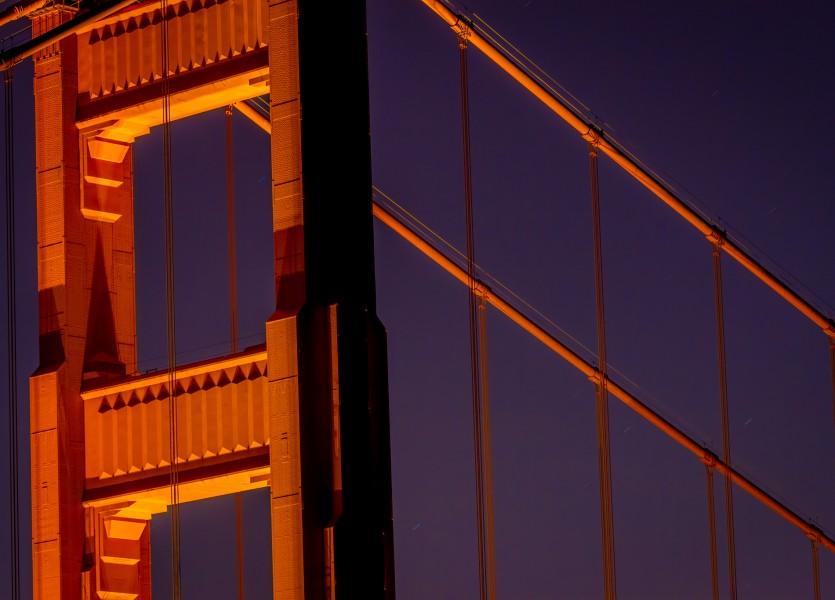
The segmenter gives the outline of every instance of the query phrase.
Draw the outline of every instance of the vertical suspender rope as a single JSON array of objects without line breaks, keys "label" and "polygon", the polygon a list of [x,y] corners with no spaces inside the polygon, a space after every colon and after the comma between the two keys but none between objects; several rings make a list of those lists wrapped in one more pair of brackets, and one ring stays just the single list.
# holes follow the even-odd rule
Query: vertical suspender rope
[{"label": "vertical suspender rope", "polygon": [[702,459],[705,464],[707,488],[708,511],[709,527],[709,539],[711,566],[712,600],[719,600],[718,563],[716,534],[715,517],[715,503],[714,480],[713,468],[716,464],[711,460]]},{"label": "vertical suspender rope", "polygon": [[482,294],[478,299],[478,313],[481,386],[482,457],[484,469],[485,518],[487,557],[488,586],[491,600],[495,600],[496,583],[493,503],[492,488],[492,459],[491,454],[488,383],[488,361],[486,327],[486,314],[487,302]]},{"label": "vertical suspender rope", "polygon": [[813,600],[821,600],[820,568],[818,547],[818,543],[817,539],[811,538],[811,553],[812,561],[813,583]]},{"label": "vertical suspender rope", "polygon": [[[720,245],[720,238],[716,236],[713,240],[713,255],[715,302],[717,330],[718,364],[720,389],[720,405],[722,425],[723,449],[723,461],[730,469],[731,459],[726,359],[723,302],[721,258]],[[724,482],[727,547],[730,600],[736,600],[737,596],[733,502],[733,486],[728,478]]]},{"label": "vertical suspender rope", "polygon": [[833,420],[835,423],[835,336],[830,336],[829,339],[830,359],[831,373],[832,396],[833,410]]},{"label": "vertical suspender rope", "polygon": [[16,301],[14,192],[13,127],[13,74],[11,68],[4,71],[5,172],[6,180],[5,214],[6,220],[7,333],[7,360],[9,451],[9,486],[8,491],[10,507],[9,518],[11,565],[11,599],[16,600],[20,599],[20,565],[18,447],[17,377],[16,356]]},{"label": "vertical suspender rope", "polygon": [[175,280],[174,275],[174,229],[171,132],[171,106],[169,72],[168,6],[168,0],[160,0],[162,13],[161,24],[163,135],[164,207],[165,250],[166,268],[166,298],[169,402],[169,434],[171,515],[172,563],[172,600],[181,600],[180,527],[178,473],[178,422],[176,376]]},{"label": "vertical suspender rope", "polygon": [[[492,533],[492,502],[490,484],[489,464],[484,461],[489,458],[489,444],[484,419],[484,407],[486,403],[486,358],[482,356],[479,335],[478,300],[475,295],[468,293],[472,400],[475,470],[478,548],[479,583],[481,600],[495,600],[495,569]],[[475,270],[473,212],[468,93],[467,41],[470,31],[470,25],[461,20],[456,27],[459,45],[460,84],[465,197],[467,260],[468,277],[471,284],[476,281]]]},{"label": "vertical suspender rope", "polygon": [[608,407],[604,296],[603,289],[602,244],[597,158],[599,138],[595,137],[589,143],[590,169],[590,179],[592,202],[592,215],[594,246],[594,263],[595,277],[599,380],[596,385],[596,405],[600,490],[600,507],[604,580],[604,599],[609,600],[616,600],[616,575],[612,497],[611,468]]},{"label": "vertical suspender rope", "polygon": [[[228,105],[225,110],[226,124],[226,176],[228,265],[230,289],[230,329],[231,351],[234,355],[238,350],[238,318],[236,272],[236,250],[234,196],[234,162],[232,138],[232,106]],[[244,555],[242,521],[242,492],[236,492],[235,497],[235,537],[237,596],[238,600],[244,600]]]},{"label": "vertical suspender rope", "polygon": [[228,105],[225,110],[226,120],[226,181],[227,203],[227,222],[228,266],[230,285],[230,327],[231,349],[232,353],[237,353],[238,328],[237,286],[236,281],[236,242],[234,196],[234,161],[232,143],[232,106]]}]

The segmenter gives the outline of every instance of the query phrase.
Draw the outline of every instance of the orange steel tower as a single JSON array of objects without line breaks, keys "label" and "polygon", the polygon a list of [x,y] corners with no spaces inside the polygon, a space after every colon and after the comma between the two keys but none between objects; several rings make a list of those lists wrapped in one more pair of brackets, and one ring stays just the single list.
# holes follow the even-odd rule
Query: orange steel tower
[{"label": "orange steel tower", "polygon": [[[56,3],[33,14],[33,38],[78,21],[72,32],[34,55],[35,77],[38,266],[40,366],[30,379],[34,597],[38,599],[150,599],[150,519],[170,504],[169,473],[173,463],[178,469],[181,502],[270,486],[274,599],[394,598],[393,551],[385,338],[375,312],[365,12],[363,0],[171,0],[164,15],[159,2],[137,3],[102,19],[82,21],[84,10]],[[173,390],[167,373],[138,374],[136,352],[132,143],[163,121],[161,21],[168,20],[168,86],[172,120],[270,93],[272,202],[275,262],[275,312],[266,319],[266,347],[177,368]],[[169,405],[176,401],[176,457],[169,450]]]}]

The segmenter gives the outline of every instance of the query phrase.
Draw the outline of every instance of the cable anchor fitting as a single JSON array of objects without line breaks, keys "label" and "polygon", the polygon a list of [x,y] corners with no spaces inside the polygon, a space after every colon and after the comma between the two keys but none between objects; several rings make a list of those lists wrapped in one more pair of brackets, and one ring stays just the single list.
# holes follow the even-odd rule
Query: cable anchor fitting
[{"label": "cable anchor fitting", "polygon": [[489,301],[492,292],[490,288],[485,283],[478,279],[474,279],[471,288],[472,292],[481,299],[485,301]]},{"label": "cable anchor fitting", "polygon": [[711,233],[705,236],[707,240],[711,242],[714,247],[714,251],[716,252],[724,246],[727,241],[727,235],[725,231],[713,225]]},{"label": "cable anchor fitting", "polygon": [[[603,385],[604,378],[599,368],[595,368],[594,371],[588,378],[592,383],[599,387]],[[608,377],[604,379],[608,382]]]},{"label": "cable anchor fitting", "polygon": [[598,149],[603,139],[604,133],[602,129],[594,124],[588,124],[589,129],[581,137],[588,142],[590,156],[597,156]]},{"label": "cable anchor fitting", "polygon": [[814,544],[821,544],[822,540],[822,536],[820,531],[817,528],[810,524],[809,529],[806,533],[806,537]]},{"label": "cable anchor fitting", "polygon": [[705,448],[704,452],[700,458],[700,461],[708,467],[715,470],[717,464],[718,458],[714,453],[710,451]]},{"label": "cable anchor fitting", "polygon": [[450,27],[457,33],[459,44],[459,48],[463,50],[467,48],[469,39],[473,30],[473,24],[471,20],[458,13],[456,22]]}]

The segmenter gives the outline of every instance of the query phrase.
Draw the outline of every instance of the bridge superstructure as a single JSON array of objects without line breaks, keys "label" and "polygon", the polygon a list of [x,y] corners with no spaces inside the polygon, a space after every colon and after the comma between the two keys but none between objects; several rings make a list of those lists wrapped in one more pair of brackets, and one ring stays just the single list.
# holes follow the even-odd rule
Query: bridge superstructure
[{"label": "bridge superstructure", "polygon": [[[269,486],[272,523],[273,591],[275,598],[334,598],[337,577],[342,596],[392,597],[394,587],[384,332],[374,313],[365,21],[363,3],[343,3],[336,9],[312,1],[176,1],[74,6],[58,3],[33,8],[32,42],[3,55],[4,68],[31,54],[35,67],[40,364],[30,382],[33,585],[34,598],[150,598],[151,588],[149,521],[153,515],[173,508],[172,545],[173,594],[179,598],[178,503]],[[266,323],[266,347],[196,364],[178,365],[172,356],[165,374],[143,375],[137,372],[132,148],[136,138],[161,125],[167,136],[172,121],[267,94],[270,98],[275,310]],[[315,48],[322,33],[339,46],[347,96],[332,111],[325,57]],[[137,235],[165,237],[170,272],[173,279],[171,221]],[[169,351],[175,352],[173,281],[168,282]],[[333,166],[330,153],[342,150],[354,159]],[[170,190],[170,147],[163,156]]]},{"label": "bridge superstructure", "polygon": [[[276,99],[276,78],[288,72],[286,50],[278,52],[271,33],[274,21],[286,20],[283,40],[292,39],[294,7],[242,3],[183,3],[173,5],[169,20],[176,24],[169,92],[164,91],[151,49],[161,44],[153,27],[164,18],[154,3],[133,7],[77,30],[78,44],[58,42],[36,54],[36,98],[43,98],[40,135],[45,163],[39,163],[39,187],[47,215],[62,214],[65,223],[44,225],[39,254],[41,293],[41,367],[33,378],[33,406],[62,406],[57,398],[79,397],[68,421],[62,411],[33,410],[33,505],[36,515],[56,514],[68,524],[78,515],[78,506],[67,508],[81,493],[86,531],[64,528],[72,547],[85,538],[81,590],[109,597],[142,597],[149,593],[148,520],[170,504],[168,477],[172,460],[165,443],[171,433],[169,404],[176,398],[176,444],[181,502],[270,486],[274,520],[300,523],[302,518],[276,478],[302,486],[300,461],[305,436],[288,425],[286,409],[276,415],[274,402],[301,397],[293,387],[300,375],[286,349],[299,336],[293,310],[301,311],[300,289],[310,290],[316,308],[300,314],[315,349],[296,342],[320,402],[309,427],[324,431],[325,449],[307,447],[316,458],[315,474],[328,482],[313,527],[274,540],[274,594],[293,598],[306,585],[307,594],[331,594],[334,549],[330,531],[341,507],[341,424],[334,416],[343,395],[341,379],[349,370],[339,352],[340,326],[366,341],[365,355],[379,361],[383,334],[377,322],[365,320],[374,298],[350,283],[341,302],[329,282],[338,282],[355,262],[322,249],[356,245],[355,237],[336,242],[339,228],[320,223],[324,243],[318,251],[300,242],[301,213],[286,214],[286,205],[299,206],[301,177],[281,170],[299,160],[298,98]],[[134,139],[160,124],[166,95],[176,119],[262,95],[267,88],[271,94],[272,115],[261,127],[272,132],[277,311],[267,324],[267,346],[203,363],[177,366],[171,381],[166,374],[138,374],[136,367],[131,299],[135,292],[126,269],[132,259],[130,152]],[[608,390],[701,459],[805,533],[815,545],[833,548],[825,532],[724,463],[718,456],[652,411],[613,380]],[[597,366],[584,361],[483,282],[475,281],[378,205],[375,215],[425,251],[479,296],[491,303],[599,385],[606,379]],[[832,321],[742,251],[633,162],[631,173],[724,251],[742,262],[832,338]],[[35,548],[36,576],[53,595],[62,580],[72,582],[75,559],[47,527]],[[559,107],[559,102],[505,58],[505,66],[514,77],[628,171],[630,160],[597,129]],[[478,46],[471,22],[445,9],[443,3],[430,2],[456,31]],[[60,6],[34,15],[45,31],[75,18],[74,10]],[[60,156],[77,154],[77,172],[55,161],[54,131],[66,134]],[[372,479],[385,481],[386,458],[378,449],[365,450],[364,460],[379,470]],[[79,65],[74,97],[72,71],[55,65],[75,59]],[[334,119],[316,133],[332,143]],[[276,552],[304,539],[305,552]],[[309,263],[319,265],[325,275],[307,275]],[[290,440],[277,458],[274,439]],[[380,565],[389,562],[391,549],[383,544]],[[493,59],[502,64],[503,57],[481,39]],[[64,484],[83,473],[83,487]],[[390,511],[390,505],[373,511],[370,520]],[[367,231],[371,207],[359,217]],[[393,588],[376,570],[384,592]],[[75,459],[59,455],[67,444]],[[65,108],[78,102],[74,119]],[[312,101],[312,112],[328,110]],[[341,264],[331,268],[322,265],[333,259]],[[387,419],[384,407],[374,416]]]}]

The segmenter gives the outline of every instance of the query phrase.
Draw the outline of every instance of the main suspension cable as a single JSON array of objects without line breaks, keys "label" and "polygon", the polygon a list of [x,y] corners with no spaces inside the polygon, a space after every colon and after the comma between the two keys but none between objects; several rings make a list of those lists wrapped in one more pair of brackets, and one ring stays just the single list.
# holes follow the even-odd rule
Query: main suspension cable
[{"label": "main suspension cable", "polygon": [[589,141],[590,177],[594,247],[594,268],[595,278],[599,381],[595,383],[600,491],[600,509],[604,582],[604,599],[609,600],[616,600],[616,575],[612,494],[607,382],[608,381],[606,351],[602,251],[602,240],[599,193],[598,154],[597,145],[600,139],[596,137]]},{"label": "main suspension cable", "polygon": [[[723,462],[731,469],[731,454],[726,360],[721,258],[721,238],[717,237],[712,245],[713,249],[714,283],[716,318],[719,380],[720,386],[720,406],[722,426],[723,450]],[[733,485],[726,479],[724,487],[725,493],[725,507],[729,587],[731,600],[736,600],[737,596],[733,502]]]},{"label": "main suspension cable", "polygon": [[[477,300],[472,294],[468,294],[468,304],[474,449],[479,577],[480,596],[481,600],[495,600],[495,569],[492,539],[492,499],[486,483],[492,478],[487,472],[489,466],[485,461],[489,451],[485,428],[483,408],[486,404],[486,373],[482,372],[483,360],[479,338],[479,324]],[[462,21],[457,29],[459,50],[460,84],[465,205],[467,274],[471,283],[476,281],[475,266],[474,237],[468,91],[467,49],[470,26]]]},{"label": "main suspension cable", "polygon": [[160,0],[162,13],[161,24],[163,136],[164,205],[167,337],[168,365],[169,410],[170,496],[171,503],[172,579],[172,600],[181,600],[180,522],[179,505],[178,457],[178,422],[176,374],[176,353],[174,247],[173,181],[171,131],[171,104],[169,70],[168,0]]},{"label": "main suspension cable", "polygon": [[9,514],[10,549],[11,557],[10,597],[14,600],[20,600],[20,570],[19,489],[18,462],[19,458],[18,443],[17,371],[16,360],[16,301],[14,187],[13,88],[13,68],[4,71],[5,174],[6,180],[5,200],[6,236],[6,281],[7,303],[7,372],[8,394],[9,460],[9,485],[8,492],[10,509]]},{"label": "main suspension cable", "polygon": [[[610,394],[682,447],[701,460],[708,458],[715,471],[805,534],[815,536],[821,546],[835,554],[835,539],[828,533],[813,523],[809,517],[795,511],[736,468],[730,468],[701,441],[682,430],[616,381],[609,379],[607,385]],[[478,279],[470,289],[472,293],[483,296],[486,301],[585,376],[591,380],[596,380],[599,376],[598,370],[556,337],[535,323],[503,295]],[[464,285],[472,285],[467,273],[445,254],[423,239],[396,216],[375,202],[372,206],[373,215]]]}]

